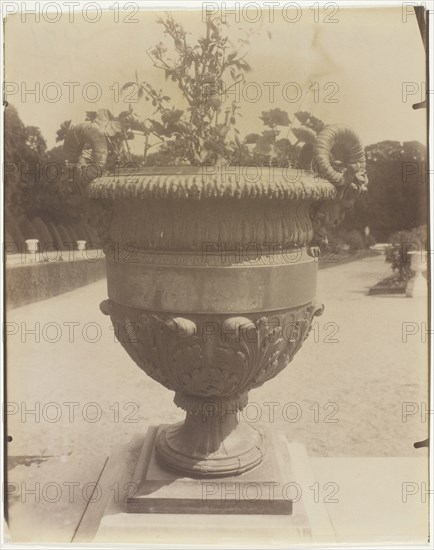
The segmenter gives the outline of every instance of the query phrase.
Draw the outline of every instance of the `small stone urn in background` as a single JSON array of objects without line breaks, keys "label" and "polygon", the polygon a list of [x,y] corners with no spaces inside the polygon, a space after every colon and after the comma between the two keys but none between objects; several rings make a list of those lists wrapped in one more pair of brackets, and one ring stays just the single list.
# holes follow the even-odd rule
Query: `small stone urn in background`
[{"label": "small stone urn in background", "polygon": [[77,250],[80,251],[84,251],[85,249],[86,244],[86,240],[77,240],[76,242],[77,246]]},{"label": "small stone urn in background", "polygon": [[[267,452],[267,441],[262,432],[253,426],[239,421],[237,413],[248,404],[248,392],[279,374],[293,359],[308,335],[313,317],[322,313],[323,307],[316,299],[317,259],[312,247],[323,225],[337,225],[366,183],[364,150],[357,136],[348,128],[337,125],[324,127],[311,148],[309,164],[304,158],[304,169],[263,168],[258,175],[258,170],[215,167],[160,167],[132,175],[105,175],[95,178],[86,189],[94,212],[92,222],[99,231],[106,256],[108,299],[101,304],[102,311],[111,317],[118,339],[129,355],[146,374],[175,393],[174,402],[186,412],[186,420],[161,430],[156,443],[156,456],[163,466],[184,476],[204,478],[242,474],[260,464]],[[71,162],[78,162],[83,144],[91,145],[95,161],[103,165],[107,152],[104,137],[91,122],[69,127],[65,143]],[[345,162],[334,166],[331,152],[335,146],[345,151]]]},{"label": "small stone urn in background", "polygon": [[406,295],[409,297],[421,297],[426,298],[428,293],[427,280],[423,274],[427,269],[427,254],[425,250],[409,251],[408,253],[411,258],[411,269],[416,273],[408,282],[406,288]]},{"label": "small stone urn in background", "polygon": [[86,249],[86,240],[76,240],[77,250],[80,254],[79,255],[79,259],[84,258],[84,253]]},{"label": "small stone urn in background", "polygon": [[39,240],[37,239],[28,239],[25,241],[26,245],[27,252],[30,256],[29,259],[31,263],[35,263],[36,261],[36,255],[38,251]]}]

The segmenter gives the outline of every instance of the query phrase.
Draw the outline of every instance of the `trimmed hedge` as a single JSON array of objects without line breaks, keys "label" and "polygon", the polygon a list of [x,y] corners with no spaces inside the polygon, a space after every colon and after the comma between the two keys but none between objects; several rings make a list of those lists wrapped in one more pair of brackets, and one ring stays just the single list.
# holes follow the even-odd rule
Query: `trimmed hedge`
[{"label": "trimmed hedge", "polygon": [[71,241],[75,243],[75,241],[79,240],[79,234],[77,231],[75,226],[73,225],[68,225],[67,224],[66,229],[71,238]]},{"label": "trimmed hedge", "polygon": [[86,227],[88,231],[89,237],[89,242],[93,244],[93,248],[96,248],[100,246],[99,241],[100,243],[100,240],[98,234],[96,230],[92,225],[86,223]]},{"label": "trimmed hedge", "polygon": [[63,248],[63,244],[62,239],[55,225],[51,222],[48,225],[48,229],[50,233],[52,241],[53,242],[54,242],[58,250],[62,250]]},{"label": "trimmed hedge", "polygon": [[19,226],[24,241],[28,239],[33,239],[37,238],[36,231],[36,230],[30,220],[26,218],[22,218],[19,222]]},{"label": "trimmed hedge", "polygon": [[6,253],[15,253],[19,248],[17,250],[17,244],[15,241],[14,237],[9,233],[8,228],[5,228],[4,234],[5,250]]},{"label": "trimmed hedge", "polygon": [[6,217],[5,230],[5,245],[6,243],[5,251],[8,253],[14,253],[20,251],[25,239],[24,238],[20,229],[19,225],[16,220],[8,217]]},{"label": "trimmed hedge", "polygon": [[86,243],[91,243],[92,241],[92,236],[89,230],[89,228],[87,224],[80,227],[83,232],[84,236],[83,238],[88,242]]},{"label": "trimmed hedge", "polygon": [[62,249],[67,249],[69,248],[68,244],[64,244],[66,243],[70,243],[74,241],[74,239],[73,239],[64,225],[61,224],[56,227],[61,238],[62,245]]},{"label": "trimmed hedge", "polygon": [[31,222],[36,231],[36,236],[39,240],[39,249],[45,249],[46,246],[52,243],[52,239],[49,231],[47,227],[41,218],[35,217]]}]

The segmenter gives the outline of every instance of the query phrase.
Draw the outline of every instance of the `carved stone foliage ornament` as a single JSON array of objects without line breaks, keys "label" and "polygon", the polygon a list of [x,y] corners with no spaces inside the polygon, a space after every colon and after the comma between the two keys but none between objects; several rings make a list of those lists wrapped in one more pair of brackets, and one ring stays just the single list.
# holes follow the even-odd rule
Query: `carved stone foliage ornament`
[{"label": "carved stone foliage ornament", "polygon": [[[248,392],[279,374],[293,359],[308,335],[314,316],[322,313],[324,307],[316,302],[317,257],[312,245],[325,226],[337,224],[366,184],[364,152],[357,136],[345,126],[327,126],[317,137],[304,161],[304,170],[265,168],[258,174],[258,170],[217,167],[171,167],[147,170],[139,174],[96,177],[87,187],[91,217],[101,236],[106,256],[108,299],[101,304],[102,311],[110,316],[118,339],[128,354],[147,375],[175,393],[174,403],[186,411],[186,420],[161,431],[156,443],[157,457],[164,466],[187,476],[212,477],[239,474],[260,464],[267,451],[267,443],[259,429],[239,421],[238,413],[248,403]],[[81,126],[77,131],[71,126],[67,142],[72,161],[79,162],[81,148],[87,143],[100,160],[104,155],[101,137]]]},{"label": "carved stone foliage ornament", "polygon": [[247,394],[250,389],[257,387],[275,376],[290,363],[309,333],[313,316],[322,314],[323,306],[314,303],[297,307],[281,312],[270,312],[248,316],[192,315],[181,317],[165,314],[158,314],[120,305],[108,300],[101,304],[102,313],[110,315],[117,338],[129,355],[145,373],[169,389],[175,391],[175,403],[190,414],[210,415],[238,411],[247,404]]}]

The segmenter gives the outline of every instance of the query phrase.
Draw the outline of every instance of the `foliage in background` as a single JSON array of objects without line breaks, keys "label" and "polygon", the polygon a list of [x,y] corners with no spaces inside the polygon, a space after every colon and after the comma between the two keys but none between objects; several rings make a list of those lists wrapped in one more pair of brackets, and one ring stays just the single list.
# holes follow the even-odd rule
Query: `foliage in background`
[{"label": "foliage in background", "polygon": [[423,225],[410,231],[402,230],[395,233],[390,237],[390,243],[386,250],[386,262],[390,263],[393,271],[398,274],[400,280],[405,281],[411,278],[414,274],[411,268],[411,256],[408,252],[419,252],[427,250],[427,226]]},{"label": "foliage in background", "polygon": [[[4,111],[5,126],[4,130],[5,186],[4,198],[5,204],[5,243],[13,250],[12,243],[18,250],[22,247],[25,240],[31,238],[38,238],[41,244],[55,243],[59,248],[65,248],[65,243],[76,241],[75,234],[84,240],[96,242],[97,238],[95,232],[83,222],[84,200],[69,183],[65,162],[63,147],[59,146],[47,151],[46,143],[38,128],[31,126],[25,126],[21,120],[15,107],[9,104]],[[59,237],[59,229],[63,232],[63,236]]]},{"label": "foliage in background", "polygon": [[23,198],[39,183],[38,169],[46,156],[46,143],[38,128],[31,126],[25,126],[21,120],[15,107],[8,105],[4,112],[4,119],[5,129],[4,133],[5,191],[5,210],[8,215],[15,217],[23,214]]},{"label": "foliage in background", "polygon": [[344,221],[344,227],[355,227],[362,228],[368,225],[378,241],[387,242],[391,234],[404,229],[408,230],[428,223],[428,187],[427,164],[427,148],[418,142],[408,142],[384,141],[366,147],[367,165],[367,172],[369,180],[368,192],[360,196],[355,205],[353,214],[350,219]]}]

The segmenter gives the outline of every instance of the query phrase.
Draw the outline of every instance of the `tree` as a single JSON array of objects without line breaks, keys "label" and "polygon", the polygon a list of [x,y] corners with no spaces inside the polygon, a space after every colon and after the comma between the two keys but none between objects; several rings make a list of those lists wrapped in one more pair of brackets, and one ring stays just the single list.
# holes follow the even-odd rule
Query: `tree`
[{"label": "tree", "polygon": [[367,169],[369,183],[368,192],[361,196],[356,204],[351,222],[352,226],[362,230],[364,226],[369,226],[377,240],[387,241],[391,234],[401,230],[410,230],[416,227],[427,224],[428,181],[426,171],[426,148],[418,142],[404,142],[384,141],[366,147]]},{"label": "tree", "polygon": [[[74,182],[65,162],[65,154],[61,145],[48,151],[45,140],[36,126],[25,126],[21,120],[15,107],[9,104],[5,110],[5,208],[7,233],[14,239],[38,238],[45,242],[50,239],[53,231],[46,228],[50,221],[57,225],[63,223],[69,225],[82,223],[86,216],[87,209],[86,198],[82,196],[74,186]],[[13,219],[20,219],[20,227],[16,230]]]},{"label": "tree", "polygon": [[25,126],[26,143],[27,147],[33,152],[37,159],[45,158],[44,157],[47,147],[45,139],[42,136],[39,128],[34,126]]},{"label": "tree", "polygon": [[4,147],[5,177],[5,202],[6,222],[8,223],[9,216],[14,217],[21,215],[25,212],[24,202],[26,193],[40,178],[41,166],[45,159],[46,144],[38,128],[31,126],[27,128],[21,120],[15,107],[8,104],[4,112]]}]

